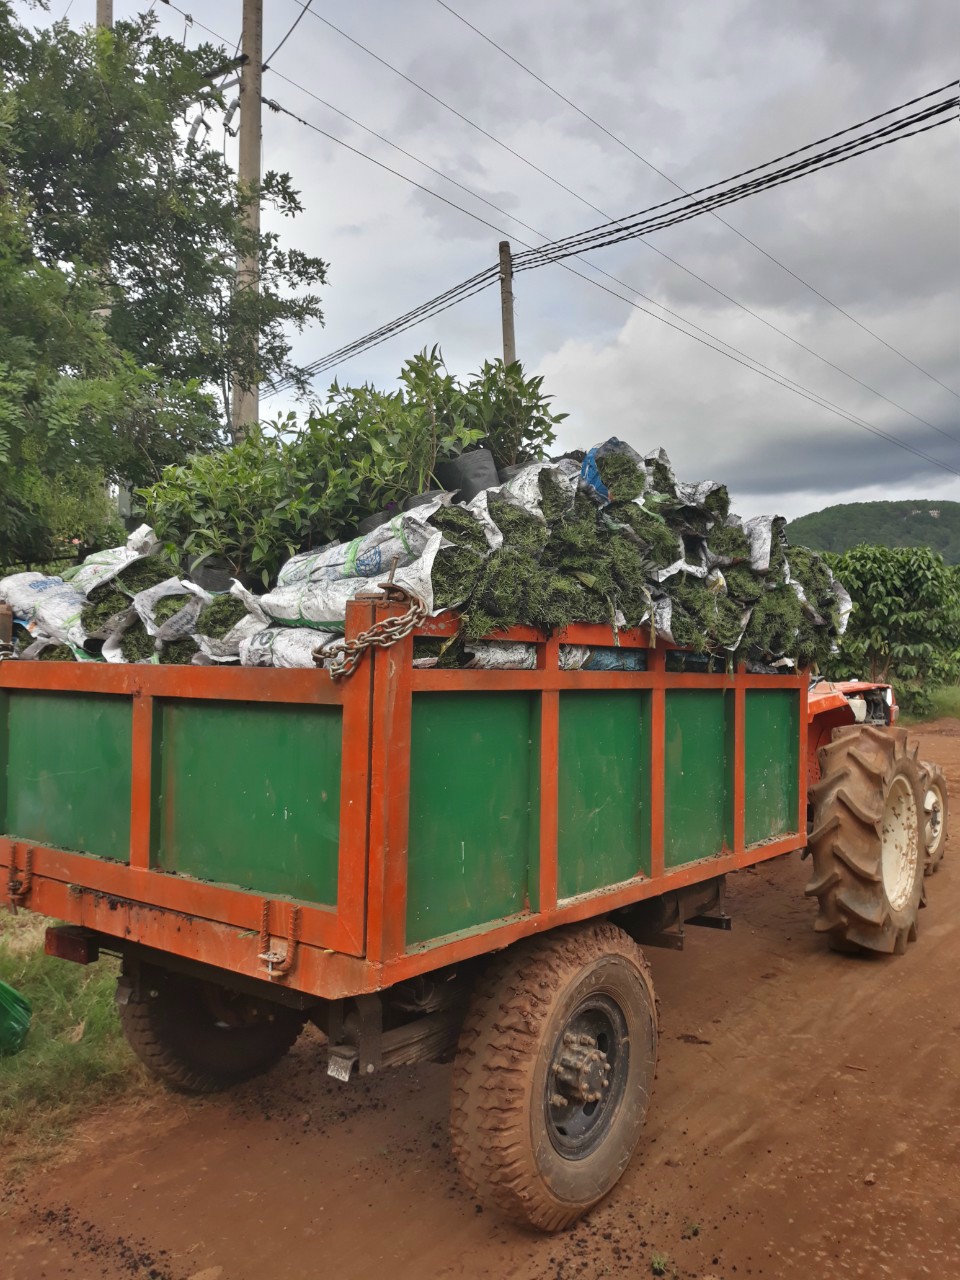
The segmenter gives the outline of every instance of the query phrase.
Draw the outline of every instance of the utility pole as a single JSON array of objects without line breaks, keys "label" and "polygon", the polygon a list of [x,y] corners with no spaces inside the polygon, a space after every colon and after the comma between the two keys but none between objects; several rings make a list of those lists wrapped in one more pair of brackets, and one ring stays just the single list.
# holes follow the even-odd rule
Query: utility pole
[{"label": "utility pole", "polygon": [[[132,489],[129,483],[121,479],[117,484],[116,498],[118,515],[124,521],[130,520],[132,512]],[[96,9],[96,27],[112,29],[114,19],[113,0],[97,0]],[[109,304],[98,311],[106,326],[111,316],[111,307]],[[108,259],[103,265],[102,280],[105,286],[108,282],[110,264]],[[108,482],[106,486],[108,496],[112,490]]]},{"label": "utility pole", "polygon": [[[241,68],[239,90],[240,110],[238,174],[241,189],[246,191],[259,186],[261,175],[261,109],[263,0],[243,0],[242,52],[245,59]],[[247,428],[259,419],[259,388],[255,385],[247,389],[234,380],[231,395],[231,420],[234,440],[244,437]],[[259,258],[255,250],[239,259],[237,265],[236,288],[259,291]],[[245,215],[246,227],[252,236],[258,236],[260,227],[260,202],[258,197],[251,201]],[[252,339],[254,358],[257,352],[257,336]]]},{"label": "utility pole", "polygon": [[514,321],[513,274],[511,247],[509,241],[502,241],[499,245],[501,306],[504,365],[510,365],[517,360]]}]

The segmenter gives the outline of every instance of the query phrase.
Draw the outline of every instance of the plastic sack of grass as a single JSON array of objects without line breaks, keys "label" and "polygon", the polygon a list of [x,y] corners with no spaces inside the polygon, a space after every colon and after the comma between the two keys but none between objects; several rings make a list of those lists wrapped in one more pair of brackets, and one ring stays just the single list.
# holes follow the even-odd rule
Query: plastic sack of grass
[{"label": "plastic sack of grass", "polygon": [[16,1054],[23,1049],[31,1021],[32,1007],[28,999],[6,983],[0,981],[0,1057]]},{"label": "plastic sack of grass", "polygon": [[[470,669],[532,670],[536,668],[537,648],[534,644],[520,642],[498,641],[478,641],[465,644],[465,653],[468,659],[464,665]],[[589,647],[568,645],[560,648],[560,670],[576,670],[582,668],[589,658]]]},{"label": "plastic sack of grass", "polygon": [[102,652],[102,659],[111,664],[134,663],[158,663],[162,641],[148,633],[144,623],[135,610],[131,608],[122,626],[116,629],[104,642]]},{"label": "plastic sack of grass", "polygon": [[188,589],[178,577],[170,577],[165,581],[138,593],[132,600],[133,607],[149,635],[158,637],[165,642],[170,642],[191,634],[196,630],[197,619],[203,606],[211,597],[192,584]]},{"label": "plastic sack of grass", "polygon": [[313,656],[314,650],[339,638],[338,633],[321,631],[311,628],[275,627],[259,630],[241,641],[239,654],[241,665],[252,667],[310,668],[317,666]]},{"label": "plastic sack of grass", "polygon": [[647,481],[647,489],[662,494],[677,496],[678,484],[669,457],[662,447],[645,454],[643,460]]},{"label": "plastic sack of grass", "polygon": [[580,486],[601,503],[634,501],[642,495],[648,486],[648,477],[644,459],[629,445],[614,436],[603,443],[590,449],[585,456],[580,468]]},{"label": "plastic sack of grass", "polygon": [[19,656],[20,660],[33,661],[77,661],[77,654],[73,647],[46,635],[40,634],[29,644],[24,647]]},{"label": "plastic sack of grass", "polygon": [[738,565],[746,565],[752,569],[756,538],[752,541],[745,530],[743,520],[738,516],[730,514],[722,521],[717,521],[711,529],[707,536],[704,549],[706,562],[710,569],[717,567],[726,568]]},{"label": "plastic sack of grass", "polygon": [[786,581],[785,527],[786,519],[778,516],[759,516],[745,522],[742,526],[750,547],[750,565],[755,572],[762,573],[772,572],[778,575],[781,581]]},{"label": "plastic sack of grass", "polygon": [[444,503],[438,499],[401,514],[362,537],[315,552],[302,553],[288,561],[280,571],[277,587],[259,598],[259,606],[269,618],[284,625],[324,628],[332,624],[343,626],[348,600],[383,581],[394,569],[394,581],[423,599],[429,611],[433,611],[432,567],[444,535],[427,521]]},{"label": "plastic sack of grass", "polygon": [[29,572],[9,576],[0,580],[0,600],[12,606],[15,616],[27,625],[35,623],[38,632],[49,636],[62,643],[82,647],[89,637],[81,622],[81,614],[85,604],[84,596],[71,584],[59,577]]},{"label": "plastic sack of grass", "polygon": [[489,494],[513,502],[538,518],[549,522],[560,518],[572,510],[580,476],[580,466],[574,459],[562,458],[557,463],[539,462],[530,463],[498,489],[487,490],[478,495],[469,505],[471,509],[481,505],[487,511]]},{"label": "plastic sack of grass", "polygon": [[272,621],[260,606],[259,598],[242,586],[239,581],[234,581],[228,592],[211,596],[192,583],[187,586],[201,598],[201,607],[193,631],[202,654],[215,662],[235,662],[240,660],[243,642],[269,626]]},{"label": "plastic sack of grass", "polygon": [[90,554],[79,567],[71,573],[70,580],[77,589],[87,595],[97,586],[112,579],[126,564],[152,554],[160,544],[149,525],[142,525],[130,535],[123,546],[104,550]]},{"label": "plastic sack of grass", "polygon": [[[647,653],[645,649],[630,648],[613,646],[604,646],[585,650],[586,656],[580,669],[590,672],[599,671],[645,671],[647,667]],[[561,665],[563,668],[563,654],[564,646],[561,646]]]},{"label": "plastic sack of grass", "polygon": [[441,505],[430,518],[430,524],[443,535],[431,571],[434,613],[457,607],[466,601],[477,585],[487,557],[503,545],[502,533],[490,516],[487,506],[488,491],[483,491],[467,505]]}]

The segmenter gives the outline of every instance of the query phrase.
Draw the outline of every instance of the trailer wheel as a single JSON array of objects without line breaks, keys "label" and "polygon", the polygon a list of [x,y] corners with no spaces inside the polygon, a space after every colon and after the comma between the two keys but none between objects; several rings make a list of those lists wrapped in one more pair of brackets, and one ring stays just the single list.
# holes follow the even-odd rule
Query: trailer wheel
[{"label": "trailer wheel", "polygon": [[290,1049],[304,1027],[304,1015],[285,1007],[232,992],[218,986],[160,970],[142,968],[138,989],[123,992],[128,998],[118,1001],[121,1024],[127,1041],[146,1067],[167,1085],[178,1091],[197,1094],[216,1092],[271,1069]]},{"label": "trailer wheel", "polygon": [[605,922],[566,928],[517,945],[491,964],[479,980],[462,1030],[453,1072],[451,1122],[453,1150],[465,1180],[476,1195],[513,1219],[549,1232],[571,1224],[615,1186],[633,1155],[644,1122],[656,1068],[657,1012],[651,977],[641,950],[622,930]]},{"label": "trailer wheel", "polygon": [[926,762],[921,762],[921,777],[924,795],[923,802],[924,843],[925,852],[924,875],[931,875],[937,870],[943,858],[947,836],[948,804],[948,792],[945,777],[939,766]]},{"label": "trailer wheel", "polygon": [[902,953],[917,934],[917,914],[923,898],[924,850],[923,846],[924,792],[916,751],[908,750],[906,732],[867,727],[845,727],[835,731],[832,743],[820,750],[821,780],[809,790],[814,809],[810,845],[814,876],[804,891],[820,901],[815,930],[826,933],[833,950]]}]

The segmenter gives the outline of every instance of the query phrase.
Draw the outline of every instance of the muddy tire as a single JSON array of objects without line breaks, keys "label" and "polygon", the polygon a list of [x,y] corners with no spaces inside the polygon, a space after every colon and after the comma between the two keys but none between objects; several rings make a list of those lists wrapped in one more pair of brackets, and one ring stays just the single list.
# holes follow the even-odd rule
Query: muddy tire
[{"label": "muddy tire", "polygon": [[244,996],[191,978],[144,968],[138,984],[128,988],[123,978],[117,995],[120,1020],[127,1041],[148,1070],[174,1090],[195,1094],[217,1092],[262,1073],[276,1064],[291,1048],[304,1026],[303,1015],[281,1006]]},{"label": "muddy tire", "polygon": [[491,963],[478,982],[462,1029],[452,1080],[451,1130],[453,1150],[466,1183],[475,1195],[510,1218],[548,1232],[568,1226],[607,1194],[622,1175],[636,1148],[644,1122],[656,1068],[657,1018],[651,975],[640,949],[623,931],[605,922],[560,929],[543,937],[522,942]]},{"label": "muddy tire", "polygon": [[923,790],[920,765],[904,731],[854,726],[836,730],[832,742],[820,750],[821,780],[809,790],[814,813],[809,844],[814,871],[805,892],[819,901],[815,930],[826,933],[833,950],[902,953],[917,934],[917,914],[923,898]]},{"label": "muddy tire", "polygon": [[946,780],[942,771],[937,765],[921,761],[921,779],[923,790],[923,836],[925,852],[924,874],[929,876],[937,870],[943,858],[947,836],[948,808],[948,793]]}]

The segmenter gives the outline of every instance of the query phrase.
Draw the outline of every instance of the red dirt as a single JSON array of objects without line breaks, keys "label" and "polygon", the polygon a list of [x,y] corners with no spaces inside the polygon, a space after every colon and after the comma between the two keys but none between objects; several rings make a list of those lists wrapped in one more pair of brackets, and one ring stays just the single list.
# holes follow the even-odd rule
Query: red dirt
[{"label": "red dirt", "polygon": [[[732,934],[689,929],[685,953],[650,952],[662,1013],[661,1062],[647,1129],[632,1165],[613,1194],[574,1229],[551,1239],[518,1230],[475,1205],[456,1180],[446,1131],[449,1067],[425,1066],[342,1087],[325,1076],[316,1041],[307,1037],[271,1076],[226,1096],[196,1102],[162,1095],[144,1117],[116,1104],[86,1125],[81,1157],[39,1176],[8,1196],[0,1238],[5,1280],[188,1280],[297,1280],[327,1272],[341,1280],[454,1280],[563,1280],[650,1276],[654,1253],[667,1256],[666,1275],[687,1278],[931,1277],[960,1278],[960,856],[954,843],[929,887],[918,940],[904,957],[845,957],[829,953],[810,928],[815,909],[801,894],[808,867],[795,854],[728,879]],[[944,720],[917,730],[924,756],[940,761],[960,807],[960,720]]]}]

